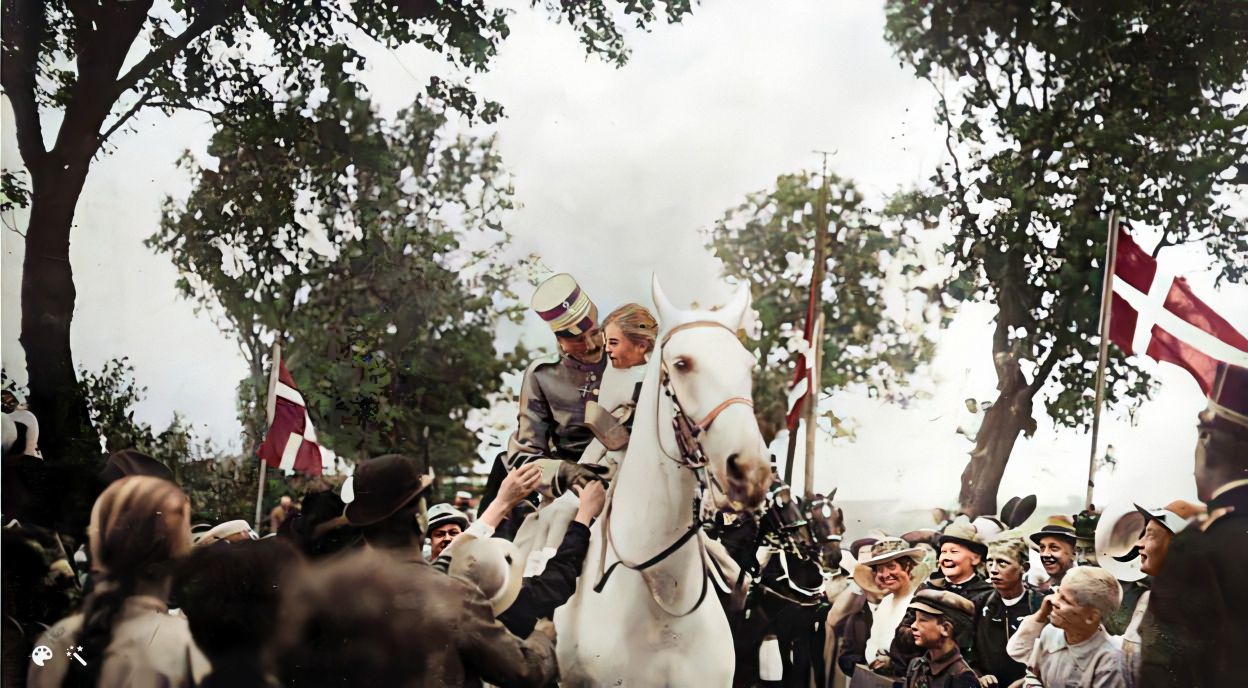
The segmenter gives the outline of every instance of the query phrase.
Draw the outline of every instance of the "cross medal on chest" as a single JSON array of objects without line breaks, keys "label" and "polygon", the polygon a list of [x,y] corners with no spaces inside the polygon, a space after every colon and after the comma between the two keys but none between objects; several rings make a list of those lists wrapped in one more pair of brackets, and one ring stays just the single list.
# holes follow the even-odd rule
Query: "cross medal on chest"
[{"label": "cross medal on chest", "polygon": [[598,390],[592,388],[592,384],[597,380],[596,374],[590,374],[588,380],[578,390],[579,393],[582,400],[586,399],[592,394],[597,395]]}]

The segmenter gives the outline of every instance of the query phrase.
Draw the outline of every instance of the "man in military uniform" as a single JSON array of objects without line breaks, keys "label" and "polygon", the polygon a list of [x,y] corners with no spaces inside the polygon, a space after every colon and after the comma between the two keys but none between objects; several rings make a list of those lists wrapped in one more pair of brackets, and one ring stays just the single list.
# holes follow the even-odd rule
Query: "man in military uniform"
[{"label": "man in military uniform", "polygon": [[1199,415],[1197,446],[1195,450],[1195,474],[1198,497],[1208,505],[1209,517],[1202,524],[1194,521],[1172,537],[1163,568],[1154,579],[1150,602],[1143,621],[1140,678],[1140,688],[1212,688],[1244,685],[1243,648],[1248,647],[1248,587],[1243,579],[1248,567],[1248,369],[1220,363],[1206,410]]},{"label": "man in military uniform", "polygon": [[599,477],[595,466],[581,466],[576,463],[595,436],[585,424],[586,403],[597,399],[602,377],[607,364],[596,306],[571,275],[561,273],[552,276],[539,285],[532,298],[531,307],[550,326],[556,337],[559,352],[536,360],[526,370],[520,392],[518,427],[509,440],[507,451],[497,459],[478,508],[483,511],[492,499],[505,473],[529,462],[539,462],[543,471],[543,487],[556,497],[569,488]]}]

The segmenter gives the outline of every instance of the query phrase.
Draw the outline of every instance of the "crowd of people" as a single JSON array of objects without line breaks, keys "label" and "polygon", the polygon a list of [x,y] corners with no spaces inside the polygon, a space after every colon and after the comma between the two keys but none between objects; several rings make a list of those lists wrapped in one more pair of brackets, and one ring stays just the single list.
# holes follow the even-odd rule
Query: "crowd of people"
[{"label": "crowd of people", "polygon": [[[4,415],[3,684],[36,686],[440,686],[453,685],[556,686],[554,612],[576,592],[591,538],[591,526],[605,509],[614,460],[628,433],[641,368],[655,349],[659,323],[644,307],[628,303],[599,323],[597,309],[571,277],[562,274],[540,286],[533,305],[557,336],[560,353],[529,366],[521,389],[519,426],[474,509],[469,492],[430,506],[433,479],[420,460],[393,453],[358,462],[347,501],[330,489],[280,501],[270,514],[270,534],[262,538],[245,520],[192,528],[193,505],[164,464],[133,450],[113,454],[99,473],[86,521],[77,529],[63,498],[50,509],[48,485],[39,483],[37,421],[25,410]],[[1138,507],[1141,527],[1121,556],[1145,576],[1126,581],[1098,562],[1091,542],[1096,513],[1051,517],[1038,530],[1025,530],[1036,500],[1010,500],[998,515],[936,515],[936,526],[893,535],[877,531],[840,547],[840,568],[827,567],[819,624],[828,637],[823,683],[914,688],[992,686],[1197,687],[1244,685],[1234,648],[1248,647],[1248,607],[1243,584],[1248,564],[1248,378],[1227,366],[1200,422],[1194,470],[1201,502]],[[533,546],[518,532],[537,510],[567,506],[551,547]],[[626,376],[623,394],[599,389],[608,363]],[[805,673],[780,677],[783,685],[811,685]],[[766,684],[766,677],[738,675],[737,685]],[[751,613],[725,601],[726,615]]]}]

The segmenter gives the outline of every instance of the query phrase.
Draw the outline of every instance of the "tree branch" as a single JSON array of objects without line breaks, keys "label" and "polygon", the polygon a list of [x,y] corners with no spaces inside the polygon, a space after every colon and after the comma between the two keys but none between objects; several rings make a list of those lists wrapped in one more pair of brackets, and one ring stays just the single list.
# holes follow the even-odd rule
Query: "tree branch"
[{"label": "tree branch", "polygon": [[1028,386],[1032,396],[1038,392],[1051,373],[1059,357],[1058,352],[1058,348],[1055,344],[1047,353],[1043,361],[1038,365],[1035,376]]},{"label": "tree branch", "polygon": [[172,60],[197,38],[221,23],[232,14],[241,10],[243,6],[240,0],[200,4],[201,12],[182,33],[148,54],[117,80],[113,87],[117,96],[132,88],[156,69]]},{"label": "tree branch", "polygon": [[3,37],[3,58],[0,62],[0,82],[13,108],[18,146],[22,157],[33,177],[37,172],[35,168],[46,153],[36,97],[36,77],[40,40],[45,20],[41,0],[10,0],[3,3],[2,25],[0,32]]},{"label": "tree branch", "polygon": [[130,119],[149,101],[152,96],[152,92],[150,90],[145,93],[102,134],[99,139],[99,145],[102,147],[109,137]]}]

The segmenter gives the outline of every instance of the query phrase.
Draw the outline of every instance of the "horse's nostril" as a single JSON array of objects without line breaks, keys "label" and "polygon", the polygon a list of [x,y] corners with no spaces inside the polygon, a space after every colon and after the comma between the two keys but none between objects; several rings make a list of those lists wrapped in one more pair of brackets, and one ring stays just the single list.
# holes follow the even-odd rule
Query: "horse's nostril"
[{"label": "horse's nostril", "polygon": [[734,479],[741,480],[745,477],[744,472],[740,466],[738,461],[739,457],[739,453],[733,453],[728,456],[726,461],[729,477]]}]

